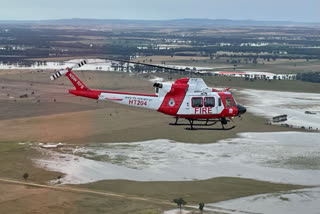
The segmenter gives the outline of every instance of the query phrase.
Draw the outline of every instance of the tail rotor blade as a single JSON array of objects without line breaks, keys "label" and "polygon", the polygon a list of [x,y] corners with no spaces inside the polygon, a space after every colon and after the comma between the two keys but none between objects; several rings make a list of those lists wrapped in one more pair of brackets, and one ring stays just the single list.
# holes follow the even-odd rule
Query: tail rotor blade
[{"label": "tail rotor blade", "polygon": [[61,70],[51,75],[50,78],[52,80],[54,80],[62,76],[63,75],[64,75],[69,71],[66,69],[62,69],[64,70]]},{"label": "tail rotor blade", "polygon": [[88,61],[85,60],[81,61],[81,62],[74,65],[71,69],[78,68],[79,68],[85,65],[86,64],[88,63],[86,62]]},{"label": "tail rotor blade", "polygon": [[73,67],[64,69],[57,72],[51,75],[50,78],[52,80],[54,80],[66,74],[67,72],[72,70],[73,69],[79,68],[87,64],[87,62],[88,61],[85,60],[81,61],[81,62],[74,65]]}]

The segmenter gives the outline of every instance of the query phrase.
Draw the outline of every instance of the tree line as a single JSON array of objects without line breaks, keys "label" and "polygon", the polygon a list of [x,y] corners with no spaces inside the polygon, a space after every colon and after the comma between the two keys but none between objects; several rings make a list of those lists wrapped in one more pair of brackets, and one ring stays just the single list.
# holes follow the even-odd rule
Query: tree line
[{"label": "tree line", "polygon": [[320,83],[320,72],[309,72],[307,73],[298,73],[296,78],[298,79],[296,80],[308,81],[306,82]]}]

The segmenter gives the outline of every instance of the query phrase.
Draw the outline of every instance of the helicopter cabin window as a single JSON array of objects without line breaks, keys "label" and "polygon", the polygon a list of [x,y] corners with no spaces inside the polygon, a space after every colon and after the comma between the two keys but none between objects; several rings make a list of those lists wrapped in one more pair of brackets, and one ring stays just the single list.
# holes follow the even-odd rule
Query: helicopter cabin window
[{"label": "helicopter cabin window", "polygon": [[192,99],[192,107],[202,107],[203,105],[203,99],[200,97],[195,97],[193,98]]},{"label": "helicopter cabin window", "polygon": [[232,107],[234,107],[234,103],[232,99],[230,97],[226,97],[226,106],[227,108]]},{"label": "helicopter cabin window", "polygon": [[214,107],[215,106],[215,102],[214,97],[205,97],[204,99],[204,103],[205,107]]}]

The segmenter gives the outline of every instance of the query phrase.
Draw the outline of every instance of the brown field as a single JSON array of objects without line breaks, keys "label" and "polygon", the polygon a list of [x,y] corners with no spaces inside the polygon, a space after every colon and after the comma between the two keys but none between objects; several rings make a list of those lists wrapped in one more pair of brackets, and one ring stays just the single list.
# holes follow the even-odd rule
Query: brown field
[{"label": "brown field", "polygon": [[31,187],[27,186],[2,183],[1,182],[0,187],[1,194],[0,199],[1,206],[0,207],[0,213],[13,213],[36,214],[48,213],[46,214],[64,213],[84,214],[93,213],[128,214],[126,213],[141,214],[159,214],[166,209],[173,207],[168,205],[162,205],[158,203],[153,203],[140,201],[107,196],[103,196],[92,194],[86,194],[67,191],[60,191],[44,188]]},{"label": "brown field", "polygon": [[191,60],[206,60],[210,59],[208,57],[188,56],[172,56],[174,57],[168,56],[152,56],[148,57],[143,57],[137,58],[131,61],[137,62],[140,61],[141,63],[144,59],[146,63],[150,62],[150,58],[152,60],[151,63],[158,64],[159,64],[164,61],[167,62],[172,62],[184,60],[191,62],[193,61]]},{"label": "brown field", "polygon": [[[258,64],[252,64],[252,61],[246,64],[244,60],[246,58],[235,58],[236,60],[240,59],[242,62],[235,67],[236,70],[255,71],[268,72],[280,74],[293,74],[307,72],[315,72],[319,71],[320,65],[320,60],[311,60],[307,62],[305,59],[280,59],[267,61],[260,58],[257,60]],[[147,63],[152,64],[160,64],[164,61],[168,65],[186,65],[192,67],[196,66],[213,68],[213,70],[222,71],[220,70],[229,71],[233,71],[233,64],[227,62],[227,60],[231,61],[229,57],[221,57],[218,59],[209,60],[211,59],[209,57],[187,56],[151,56],[147,57],[143,57],[132,60],[138,63],[138,61]],[[224,67],[226,68],[219,68]]]},{"label": "brown field", "polygon": [[[119,105],[108,102],[98,102],[68,94],[68,89],[73,88],[67,78],[61,78],[55,81],[49,81],[50,71],[22,70],[0,70],[0,193],[0,213],[65,213],[76,214],[80,213],[137,214],[159,214],[166,210],[174,208],[171,203],[173,198],[183,197],[191,205],[196,205],[200,202],[209,203],[252,195],[304,188],[303,186],[272,183],[248,179],[223,177],[206,180],[167,182],[139,182],[124,180],[107,180],[79,185],[48,185],[48,181],[56,180],[64,174],[37,167],[33,160],[46,157],[37,148],[39,143],[54,143],[61,142],[68,144],[63,149],[98,142],[108,143],[119,142],[130,142],[164,138],[187,143],[214,143],[219,140],[236,137],[238,133],[249,132],[293,131],[296,129],[266,125],[267,120],[249,113],[244,114],[242,119],[236,118],[234,123],[227,125],[236,125],[235,129],[228,131],[219,130],[215,131],[188,131],[182,126],[169,126],[173,118],[154,111]],[[319,39],[317,32],[318,28],[264,27],[207,27],[193,25],[190,29],[183,25],[170,25],[166,26],[131,24],[126,26],[117,24],[69,26],[60,25],[56,26],[42,24],[29,27],[38,31],[38,37],[26,30],[22,41],[4,37],[13,46],[21,43],[34,44],[32,56],[47,56],[47,51],[61,57],[31,59],[29,60],[60,61],[83,58],[96,58],[107,53],[112,53],[116,50],[119,55],[114,57],[142,54],[155,56],[143,57],[133,60],[151,64],[182,65],[193,67],[209,67],[216,71],[249,71],[260,71],[286,74],[319,71],[320,61],[316,54],[311,54],[305,51],[298,57],[311,56],[313,60],[298,59],[293,60],[285,59],[289,55],[274,54],[274,50],[311,44],[316,47]],[[76,72],[76,74],[91,88],[150,93],[155,90],[149,80],[153,76],[149,74],[130,75],[126,73],[96,72]],[[214,54],[215,39],[206,41],[211,36],[219,40],[225,37],[232,43],[236,44],[243,39],[247,40],[252,38],[254,42],[267,40],[272,41],[269,55],[281,57],[273,62],[258,58],[256,65],[251,60],[246,64],[246,57],[240,56],[235,57],[229,56],[210,59],[209,54]],[[223,77],[204,77],[207,84],[212,87],[226,87],[302,92],[320,92],[320,84],[298,81],[246,81],[242,79]],[[138,51],[129,49],[133,47],[161,44],[177,45],[172,41],[166,41],[165,37],[185,41],[178,47],[191,47],[160,52],[163,54],[184,55],[188,54],[197,56],[160,56],[158,50]],[[160,73],[155,75],[171,81],[183,76],[175,74]],[[47,38],[52,39],[57,36],[65,36],[54,42],[39,43],[38,38]],[[235,89],[234,96],[242,104],[247,105]],[[46,29],[67,31],[48,35]],[[29,173],[28,182],[23,181],[22,176],[25,171]],[[200,40],[190,41],[199,36],[205,37],[204,43]],[[231,54],[241,55],[245,52],[239,51]],[[156,37],[154,33],[166,33],[166,37],[160,34]],[[94,49],[88,50],[89,44],[93,44]],[[236,66],[231,61],[240,59]],[[265,55],[258,51],[252,55]],[[74,43],[86,44],[78,47]],[[219,52],[224,55],[232,52]]]},{"label": "brown field", "polygon": [[[37,73],[25,71],[20,75],[15,75],[5,74],[0,81],[2,89],[0,96],[1,108],[0,120],[1,136],[1,141],[21,141],[25,140],[34,141],[62,141],[68,143],[69,141],[81,143],[94,142],[113,142],[146,140],[160,138],[166,138],[178,141],[194,143],[211,143],[218,140],[236,136],[237,133],[248,131],[264,131],[287,130],[289,129],[265,125],[266,120],[247,113],[242,120],[236,119],[235,122],[236,128],[230,131],[198,131],[194,132],[186,130],[180,126],[169,126],[168,123],[173,122],[173,118],[154,111],[143,109],[124,106],[107,102],[97,102],[89,99],[77,97],[67,94],[67,89],[72,87],[66,78],[60,79],[54,82],[48,80],[49,73]],[[143,92],[153,93],[152,83],[138,77],[132,77],[123,73],[91,72],[79,73],[79,77],[85,81],[89,87],[96,88],[103,88],[115,90]],[[28,94],[29,98],[18,98],[24,94]],[[182,133],[177,136],[177,132]]]},{"label": "brown field", "polygon": [[[236,66],[235,69],[237,71],[254,71],[267,72],[279,74],[292,74],[308,72],[318,72],[320,67],[320,60],[311,60],[307,61],[304,59],[285,59],[281,58],[274,61],[272,60],[268,61],[260,58],[257,60],[258,64],[252,64],[250,61],[247,65],[244,60],[246,58],[235,58],[236,60],[240,59],[241,63]],[[151,64],[162,64],[164,61],[166,65],[185,65],[191,67],[191,68],[197,66],[204,67],[208,67],[215,71],[233,71],[234,67],[233,64],[227,63],[227,60],[230,60],[230,57],[221,57],[218,59],[209,60],[211,59],[208,57],[194,56],[160,56],[153,56],[143,57],[137,58],[132,61],[137,62],[143,62]],[[29,59],[32,60],[60,61],[83,58],[96,58],[96,56],[89,56],[85,57],[67,57],[45,58],[41,58]],[[0,74],[1,76],[1,73],[6,71],[1,71]],[[20,72],[19,70],[14,72]]]},{"label": "brown field", "polygon": [[[60,142],[76,144],[85,144],[93,142],[129,142],[161,138],[165,138],[183,142],[198,143],[212,143],[221,139],[235,137],[239,132],[260,131],[286,131],[291,129],[281,127],[265,125],[266,120],[247,113],[242,120],[236,119],[235,123],[237,127],[230,131],[189,131],[180,126],[171,126],[167,124],[173,121],[171,117],[149,110],[128,107],[106,102],[97,102],[93,100],[68,95],[66,90],[73,87],[65,77],[53,82],[49,80],[50,71],[38,72],[26,70],[24,71],[0,71],[0,176],[6,178],[21,179],[24,172],[30,172],[30,182],[44,183],[57,177],[60,173],[47,171],[34,166],[31,159],[39,157],[39,153],[26,144],[21,145],[17,142]],[[110,197],[105,197],[89,194],[69,192],[60,192],[55,190],[0,183],[0,191],[4,193],[0,197],[0,213],[143,213],[160,213],[166,209],[171,209],[171,206],[165,206],[150,202],[141,202]],[[261,193],[300,188],[299,186],[270,183],[237,178],[222,178],[203,181],[179,182],[142,182],[120,181],[105,181],[80,186],[85,188],[102,191],[108,191],[171,201],[175,197],[184,196],[191,204],[200,201],[211,202]],[[132,76],[125,73],[90,72],[76,72],[79,76],[89,87],[94,88],[153,93],[152,83],[143,77],[139,76]],[[23,94],[28,94],[28,98],[19,98]]]},{"label": "brown field", "polygon": [[61,61],[65,61],[75,59],[83,58],[84,59],[89,59],[98,57],[96,56],[79,56],[73,57],[75,56],[72,56],[68,57],[55,57],[39,58],[31,58],[26,60],[31,60],[46,61],[56,61],[60,62]]}]

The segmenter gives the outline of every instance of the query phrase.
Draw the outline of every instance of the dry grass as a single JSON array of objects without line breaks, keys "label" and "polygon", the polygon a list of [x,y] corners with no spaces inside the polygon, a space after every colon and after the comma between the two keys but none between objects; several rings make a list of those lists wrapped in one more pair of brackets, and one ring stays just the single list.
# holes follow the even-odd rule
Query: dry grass
[{"label": "dry grass", "polygon": [[[128,141],[128,142],[161,138],[165,138],[183,142],[202,143],[210,143],[222,139],[233,137],[239,132],[258,131],[262,131],[289,130],[286,128],[269,126],[265,125],[266,120],[257,117],[250,114],[246,114],[241,121],[237,119],[235,121],[236,128],[232,130],[228,131],[189,131],[180,126],[173,127],[168,125],[174,119],[154,111],[124,106],[107,102],[101,102],[97,103],[93,100],[66,95],[67,89],[72,87],[66,78],[53,82],[48,81],[49,73],[35,73],[27,72],[20,75],[4,75],[5,79],[0,82],[5,87],[4,91],[0,94],[0,99],[2,111],[0,113],[0,126],[1,134],[0,141],[21,141],[25,140],[46,142],[49,141],[80,142],[84,143],[91,142],[117,142]],[[82,72],[78,75],[92,88],[98,88],[127,91],[145,92],[152,93],[152,83],[138,77],[132,77],[123,73],[93,72]],[[7,92],[16,97],[26,92],[27,87],[29,95],[34,90],[36,95],[30,95],[29,99],[16,98],[16,102],[6,96]],[[56,98],[56,102],[52,101]],[[40,99],[40,103],[36,102]]]},{"label": "dry grass", "polygon": [[210,203],[232,199],[252,195],[296,189],[301,188],[305,186],[281,184],[277,184],[249,179],[224,177],[219,178],[216,178],[207,180],[195,181],[154,182],[141,182],[122,180],[116,180],[102,181],[84,185],[80,185],[86,188],[97,190],[116,192],[131,195],[136,195],[141,197],[156,198],[170,201],[175,198],[182,197],[190,204],[197,204],[201,202]]},{"label": "dry grass", "polygon": [[207,57],[203,57],[191,56],[193,57],[187,56],[172,56],[174,57],[168,56],[152,56],[148,57],[143,57],[137,58],[131,61],[137,62],[140,61],[141,63],[144,59],[146,63],[149,63],[150,61],[150,59],[152,59],[151,63],[155,64],[159,64],[164,61],[167,63],[167,62],[182,61],[202,60],[206,60],[210,59]]},{"label": "dry grass", "polygon": [[120,214],[135,213],[133,214],[146,213],[159,214],[163,212],[163,210],[171,208],[168,206],[158,205],[147,202],[143,202],[131,200],[124,200],[122,199],[104,196],[98,196],[90,194],[83,194],[79,193],[58,191],[41,188],[37,188],[1,183],[0,188],[1,193],[0,200],[1,205],[0,208],[0,213],[31,214],[41,214],[45,213],[50,214],[60,213],[79,214],[97,213]]},{"label": "dry grass", "polygon": [[[211,143],[217,140],[233,137],[239,132],[289,130],[285,128],[263,125],[267,121],[247,113],[241,121],[236,121],[237,127],[230,131],[188,131],[180,127],[173,127],[168,125],[173,119],[154,111],[118,105],[106,102],[97,103],[93,100],[66,95],[67,88],[73,88],[65,77],[53,82],[48,81],[49,72],[40,73],[28,71],[3,73],[0,80],[0,110],[0,172],[1,176],[18,179],[22,179],[22,173],[29,172],[31,181],[43,183],[56,178],[60,173],[48,171],[35,167],[30,159],[40,157],[38,153],[27,145],[20,145],[16,142],[22,141],[53,142],[62,141],[68,143],[74,143],[138,141],[160,138],[165,138],[183,142],[202,143]],[[158,213],[167,208],[155,204],[83,194],[73,193],[11,185],[0,183],[0,191],[5,194],[0,195],[0,213]],[[253,194],[296,188],[296,186],[280,185],[249,180],[223,178],[222,180],[216,179],[205,181],[181,182],[149,182],[109,181],[88,185],[89,188],[119,192],[143,196],[157,197],[170,200],[175,197],[182,196],[191,202],[197,202],[201,200],[209,202]],[[153,93],[152,83],[139,77],[133,77],[123,73],[91,72],[78,72],[79,76],[87,83],[89,87]],[[30,97],[23,99],[17,97],[23,93],[28,93]],[[16,102],[8,97],[7,93],[15,97]],[[31,91],[36,91],[32,96]],[[38,104],[36,100],[42,100]]]}]

